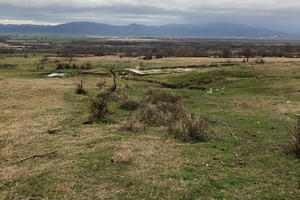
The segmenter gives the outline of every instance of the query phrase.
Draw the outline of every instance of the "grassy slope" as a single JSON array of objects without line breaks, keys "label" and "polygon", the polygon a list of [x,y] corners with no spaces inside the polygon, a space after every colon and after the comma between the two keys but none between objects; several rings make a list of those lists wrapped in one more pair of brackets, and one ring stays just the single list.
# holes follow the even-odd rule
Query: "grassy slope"
[{"label": "grassy slope", "polygon": [[[289,138],[284,126],[279,123],[279,119],[292,123],[296,119],[295,114],[300,112],[299,76],[300,70],[300,62],[268,62],[264,65],[257,65],[250,67],[242,67],[207,69],[197,72],[146,77],[171,83],[196,83],[202,80],[208,80],[208,84],[202,85],[208,90],[213,89],[212,95],[206,91],[182,89],[172,91],[190,96],[185,100],[188,109],[211,118],[223,121],[230,125],[240,141],[236,141],[224,127],[217,125],[210,126],[211,139],[205,143],[183,143],[166,138],[164,128],[149,128],[144,133],[121,132],[118,127],[130,112],[118,110],[116,102],[111,104],[113,111],[109,119],[115,123],[103,123],[88,125],[81,124],[87,114],[89,100],[97,91],[95,84],[99,78],[91,76],[81,77],[76,76],[62,79],[43,79],[41,74],[54,70],[54,65],[48,64],[43,71],[36,71],[32,64],[40,58],[29,58],[13,57],[2,59],[2,63],[18,63],[16,70],[0,70],[0,117],[0,199],[38,198],[42,199],[219,199],[299,199],[299,160],[284,155],[284,150]],[[142,82],[126,81],[131,89],[124,89],[127,93],[136,98],[143,99],[147,87],[161,87],[157,85]],[[85,86],[89,92],[88,96],[79,96],[74,94],[76,85],[82,77],[85,81]],[[19,163],[15,162],[33,155],[48,153],[57,150],[58,157],[32,159]],[[58,127],[61,131],[52,135],[46,134],[47,130]],[[110,160],[119,157],[130,162],[114,163]],[[123,87],[125,80],[118,79],[119,86]],[[135,65],[132,60],[126,65]],[[111,58],[102,62],[111,62]],[[92,60],[95,65],[98,60]]]}]

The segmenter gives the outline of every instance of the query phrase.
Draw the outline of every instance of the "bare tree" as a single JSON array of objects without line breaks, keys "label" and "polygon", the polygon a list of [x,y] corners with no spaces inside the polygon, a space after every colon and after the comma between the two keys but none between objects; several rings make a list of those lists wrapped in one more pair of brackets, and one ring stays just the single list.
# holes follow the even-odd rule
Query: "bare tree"
[{"label": "bare tree", "polygon": [[242,54],[244,58],[243,62],[248,62],[249,60],[249,58],[253,56],[253,52],[251,51],[250,47],[245,47],[243,50]]},{"label": "bare tree", "polygon": [[105,65],[100,64],[100,67],[106,68],[113,76],[113,85],[112,88],[111,86],[109,90],[113,92],[115,92],[117,88],[116,77],[117,77],[115,72],[116,68],[121,64],[118,63],[114,63]]}]

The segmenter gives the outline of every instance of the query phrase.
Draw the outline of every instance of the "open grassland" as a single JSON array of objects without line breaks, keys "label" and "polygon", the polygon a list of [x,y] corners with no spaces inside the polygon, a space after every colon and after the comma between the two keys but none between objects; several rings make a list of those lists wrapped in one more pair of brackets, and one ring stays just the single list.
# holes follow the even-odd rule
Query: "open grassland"
[{"label": "open grassland", "polygon": [[[106,69],[97,67],[100,62],[104,65],[117,61],[122,63],[116,71],[122,71],[128,67],[134,67],[140,60],[136,58],[97,57],[76,57],[75,62],[79,65],[90,61],[93,68],[88,70],[70,69],[59,70],[69,75],[62,78],[44,78],[47,73],[57,72],[54,61],[68,62],[68,58],[56,57],[49,57],[43,69],[37,69],[36,65],[42,57],[38,56],[22,57],[14,56],[0,58],[0,64],[11,64],[16,66],[10,69],[0,69],[0,199],[300,199],[300,161],[291,155],[285,154],[291,138],[285,126],[295,123],[300,112],[300,59],[266,58],[263,65],[242,63],[231,67],[213,67],[202,68],[192,72],[166,74],[141,77],[117,78],[117,94],[125,93],[132,98],[143,102],[148,88],[158,88],[184,96],[184,103],[187,110],[217,121],[226,122],[238,140],[234,138],[223,124],[210,124],[207,128],[208,139],[204,142],[182,142],[167,136],[165,127],[161,126],[148,127],[139,132],[126,131],[119,129],[127,118],[135,112],[119,109],[119,103],[115,101],[109,103],[110,112],[106,119],[90,124],[83,124],[89,114],[89,102],[100,90],[96,85],[98,81],[105,79],[108,87],[112,84],[111,77],[105,75],[82,75],[82,71],[108,73]],[[193,64],[239,61],[236,59],[194,58],[165,58],[145,62],[145,66]],[[206,89],[166,89],[161,83],[201,86]],[[75,88],[82,78],[88,95],[75,95]]]}]

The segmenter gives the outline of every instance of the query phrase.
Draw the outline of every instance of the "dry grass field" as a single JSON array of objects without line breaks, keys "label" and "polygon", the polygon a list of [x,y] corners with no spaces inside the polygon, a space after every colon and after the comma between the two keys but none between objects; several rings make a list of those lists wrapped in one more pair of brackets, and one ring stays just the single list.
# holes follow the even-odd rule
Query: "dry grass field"
[{"label": "dry grass field", "polygon": [[[35,63],[41,58],[37,56],[28,58],[15,56],[2,58],[1,63],[17,64],[15,69],[0,69],[0,199],[300,199],[300,160],[287,153],[291,138],[285,127],[296,123],[300,108],[300,59],[274,58],[265,58],[265,64],[240,64],[230,67],[203,68],[191,72],[156,75],[141,77],[117,78],[117,95],[125,94],[144,103],[146,92],[150,87],[166,91],[170,93],[183,95],[185,109],[210,119],[225,122],[238,139],[237,141],[223,124],[213,123],[207,127],[208,140],[202,142],[184,142],[168,136],[165,126],[148,126],[140,132],[121,130],[122,124],[135,112],[120,109],[118,100],[109,102],[110,113],[106,119],[87,124],[83,123],[88,118],[90,102],[102,90],[95,86],[99,80],[106,80],[106,88],[112,84],[111,76],[83,75],[72,69],[61,71],[71,75],[61,78],[46,78],[45,75],[56,70],[52,61],[60,58],[51,57],[43,70],[36,70]],[[241,61],[239,59],[194,58],[165,58],[144,62],[146,66],[157,65],[212,63],[234,61]],[[92,62],[93,67],[90,71],[100,71],[108,73],[105,69],[97,68],[97,64],[118,61],[124,64],[124,68],[133,67],[139,63],[139,58],[119,58],[111,57],[76,57],[76,63]],[[168,89],[159,84],[142,81],[138,79],[157,80],[172,84],[188,83],[194,86],[201,85],[206,90],[188,89]],[[88,95],[77,95],[74,91],[82,78]]]}]

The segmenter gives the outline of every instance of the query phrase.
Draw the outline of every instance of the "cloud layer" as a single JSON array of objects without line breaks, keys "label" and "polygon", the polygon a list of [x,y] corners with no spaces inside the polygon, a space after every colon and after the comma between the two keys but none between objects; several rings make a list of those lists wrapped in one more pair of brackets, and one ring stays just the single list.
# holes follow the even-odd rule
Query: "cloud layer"
[{"label": "cloud layer", "polygon": [[231,0],[163,0],[84,0],[86,1],[78,0],[42,0],[0,0],[0,23],[24,23],[29,22],[37,24],[55,24],[73,21],[89,21],[116,24],[143,23],[143,24],[154,25],[172,23],[195,23],[218,22],[229,22],[246,24],[261,27],[271,28],[277,30],[300,31],[300,0],[294,0]]}]

